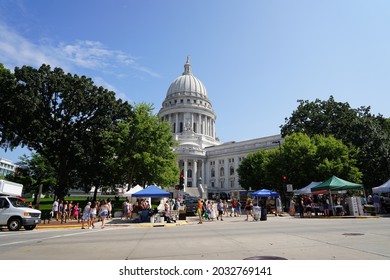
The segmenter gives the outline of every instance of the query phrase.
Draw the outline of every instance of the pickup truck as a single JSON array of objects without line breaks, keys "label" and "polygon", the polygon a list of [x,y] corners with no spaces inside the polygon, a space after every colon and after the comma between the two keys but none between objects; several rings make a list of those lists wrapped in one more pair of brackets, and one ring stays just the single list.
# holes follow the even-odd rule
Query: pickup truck
[{"label": "pickup truck", "polygon": [[18,197],[5,195],[0,195],[0,227],[5,226],[11,231],[17,231],[23,226],[25,230],[33,230],[41,221],[41,211],[28,207],[24,201]]}]

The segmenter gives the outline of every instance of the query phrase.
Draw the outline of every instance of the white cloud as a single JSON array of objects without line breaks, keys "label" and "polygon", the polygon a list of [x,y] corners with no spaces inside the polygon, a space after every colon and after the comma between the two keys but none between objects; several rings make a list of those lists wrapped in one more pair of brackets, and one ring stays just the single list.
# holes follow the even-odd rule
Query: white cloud
[{"label": "white cloud", "polygon": [[[53,67],[60,67],[67,72],[75,72],[74,68],[82,68],[97,71],[103,71],[106,73],[111,73],[118,77],[123,75],[123,67],[129,67],[128,73],[132,70],[136,72],[141,72],[153,77],[160,77],[160,75],[145,67],[138,64],[138,60],[122,51],[109,49],[100,42],[87,40],[79,40],[73,43],[62,42],[54,44],[47,40],[42,40],[38,43],[34,43],[15,32],[4,23],[0,22],[0,61],[9,68],[13,68],[15,66],[30,65],[34,67],[38,67],[43,64],[47,64]],[[120,68],[121,73],[117,73]]]},{"label": "white cloud", "polygon": [[47,50],[41,46],[36,45],[30,42],[25,38],[19,35],[11,30],[6,26],[0,22],[0,61],[6,65],[19,66],[28,64],[36,67],[42,64],[59,65],[59,60],[55,57],[51,56]]}]

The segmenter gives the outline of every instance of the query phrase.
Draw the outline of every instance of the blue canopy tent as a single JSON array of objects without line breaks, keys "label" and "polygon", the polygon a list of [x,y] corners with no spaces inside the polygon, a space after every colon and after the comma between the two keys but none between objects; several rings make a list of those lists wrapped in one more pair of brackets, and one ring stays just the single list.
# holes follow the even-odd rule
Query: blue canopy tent
[{"label": "blue canopy tent", "polygon": [[[171,193],[163,190],[156,186],[152,185],[146,188],[139,191],[133,194],[132,197],[146,197],[150,199],[153,198],[167,197],[171,197]],[[147,210],[143,210],[139,212],[141,216],[141,221],[143,222],[147,221],[147,220],[150,215],[149,211]]]},{"label": "blue canopy tent", "polygon": [[156,186],[151,185],[146,188],[139,191],[131,195],[134,197],[171,197],[171,193],[163,190]]},{"label": "blue canopy tent", "polygon": [[263,189],[256,191],[250,195],[253,197],[275,197],[280,196],[280,194],[276,192],[272,191],[268,189]]}]

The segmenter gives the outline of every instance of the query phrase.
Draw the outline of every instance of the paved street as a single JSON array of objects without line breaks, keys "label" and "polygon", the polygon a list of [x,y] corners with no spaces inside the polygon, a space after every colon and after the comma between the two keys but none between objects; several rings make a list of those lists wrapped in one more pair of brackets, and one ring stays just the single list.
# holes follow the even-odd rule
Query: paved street
[{"label": "paved street", "polygon": [[183,223],[179,225],[169,224],[162,226],[147,224],[131,224],[115,219],[104,229],[100,229],[99,225],[94,229],[81,230],[79,226],[64,228],[41,228],[37,230],[16,232],[0,231],[0,259],[5,260],[73,260],[77,259],[92,260],[130,260],[228,260],[252,258],[280,258],[292,260],[390,260],[390,218],[342,218],[336,219],[277,217],[269,215],[267,221],[248,222],[244,221],[244,217],[227,217],[222,221],[205,222],[200,225],[196,223],[195,217],[188,218],[188,223]]}]

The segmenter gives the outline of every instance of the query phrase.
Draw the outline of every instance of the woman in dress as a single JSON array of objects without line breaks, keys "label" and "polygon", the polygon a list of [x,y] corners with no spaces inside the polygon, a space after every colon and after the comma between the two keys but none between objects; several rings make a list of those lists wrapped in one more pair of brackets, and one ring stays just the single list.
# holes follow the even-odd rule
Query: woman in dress
[{"label": "woman in dress", "polygon": [[79,203],[76,203],[74,207],[73,208],[72,213],[72,217],[77,220],[79,220]]},{"label": "woman in dress", "polygon": [[217,218],[216,213],[214,207],[214,202],[212,202],[209,204],[208,205],[209,216],[212,221]]}]

